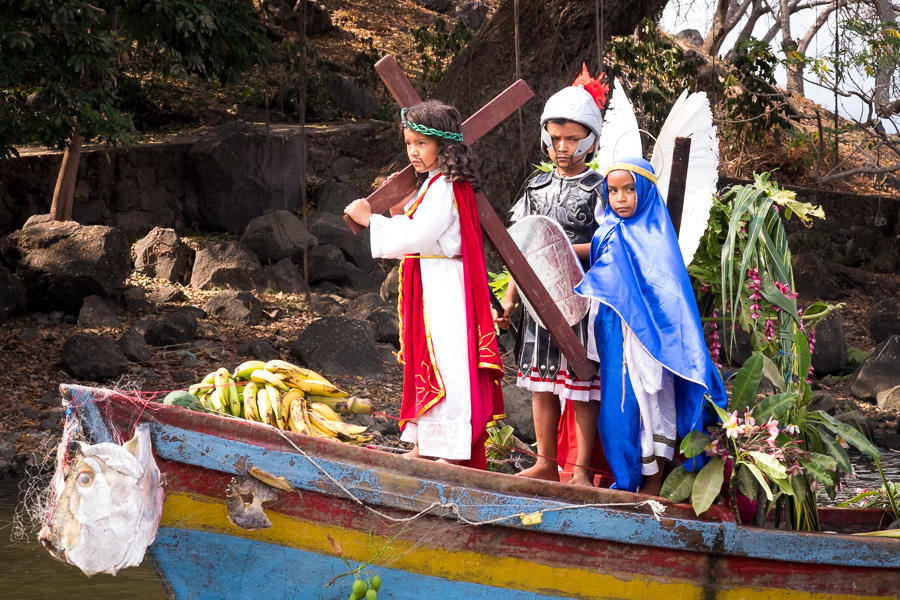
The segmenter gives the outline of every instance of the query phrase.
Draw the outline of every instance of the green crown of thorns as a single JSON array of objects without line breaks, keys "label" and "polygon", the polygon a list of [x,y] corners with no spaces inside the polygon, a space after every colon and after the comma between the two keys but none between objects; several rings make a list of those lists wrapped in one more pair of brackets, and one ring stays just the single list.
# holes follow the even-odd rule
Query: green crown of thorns
[{"label": "green crown of thorns", "polygon": [[425,135],[440,137],[453,141],[463,142],[463,134],[434,129],[408,120],[405,116],[408,108],[403,108],[401,111],[401,119],[403,127]]}]

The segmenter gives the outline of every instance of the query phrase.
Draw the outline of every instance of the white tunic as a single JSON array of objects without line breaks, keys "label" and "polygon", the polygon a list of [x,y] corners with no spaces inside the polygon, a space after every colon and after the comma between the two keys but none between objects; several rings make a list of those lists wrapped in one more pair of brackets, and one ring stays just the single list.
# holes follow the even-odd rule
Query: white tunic
[{"label": "white tunic", "polygon": [[[447,395],[425,414],[407,425],[401,437],[403,441],[418,444],[420,455],[455,460],[468,460],[471,456],[472,433],[471,424],[471,402],[463,262],[458,258],[422,258],[421,265],[425,323],[431,339],[438,370]],[[459,257],[461,253],[461,236],[459,215],[453,194],[452,183],[441,177],[432,184],[411,220],[403,214],[389,218],[373,214],[370,223],[371,250],[374,257],[387,258],[402,258],[404,254],[420,254],[424,256]],[[407,205],[407,209],[416,200],[437,172],[433,171],[415,197]]]}]

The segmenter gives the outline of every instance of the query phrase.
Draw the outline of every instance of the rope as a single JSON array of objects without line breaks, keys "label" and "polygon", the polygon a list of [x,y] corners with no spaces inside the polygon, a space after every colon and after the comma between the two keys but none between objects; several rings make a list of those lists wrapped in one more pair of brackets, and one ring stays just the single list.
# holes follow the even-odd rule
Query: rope
[{"label": "rope", "polygon": [[[384,513],[368,505],[328,472],[304,451],[300,448],[280,430],[275,430],[281,437],[318,470],[350,499],[370,512],[388,521],[399,523],[410,523],[428,514],[436,509],[443,509],[448,511],[456,517],[458,521],[471,526],[487,525],[516,519],[520,519],[524,522],[530,517],[544,513],[591,508],[621,508],[625,507],[638,508],[649,505],[654,520],[659,520],[666,507],[657,501],[653,500],[638,502],[606,503],[596,503],[549,508],[536,511],[528,515],[521,513],[512,513],[492,519],[480,521],[475,521],[467,518],[461,514],[459,505],[455,502],[450,501],[432,502],[429,506],[410,517],[398,518]],[[532,519],[528,522],[540,522]]]}]

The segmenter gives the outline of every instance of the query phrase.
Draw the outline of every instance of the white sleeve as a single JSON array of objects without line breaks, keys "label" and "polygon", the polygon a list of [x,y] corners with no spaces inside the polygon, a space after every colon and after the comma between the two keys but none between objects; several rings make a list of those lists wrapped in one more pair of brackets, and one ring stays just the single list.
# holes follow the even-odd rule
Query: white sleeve
[{"label": "white sleeve", "polygon": [[402,215],[397,215],[389,218],[381,215],[372,215],[370,222],[370,237],[372,256],[378,258],[399,258],[406,254],[425,252],[434,246],[437,241],[450,226],[455,208],[452,183],[441,177],[431,185],[412,218]]}]

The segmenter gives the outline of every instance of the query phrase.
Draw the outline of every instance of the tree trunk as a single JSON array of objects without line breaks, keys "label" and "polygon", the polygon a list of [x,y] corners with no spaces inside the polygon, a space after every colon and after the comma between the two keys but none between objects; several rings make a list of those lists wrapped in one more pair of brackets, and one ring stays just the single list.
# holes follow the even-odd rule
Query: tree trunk
[{"label": "tree trunk", "polygon": [[[885,57],[882,63],[876,71],[875,78],[874,100],[876,114],[883,119],[891,117],[895,109],[891,107],[890,94],[891,80],[897,65],[897,57]],[[875,8],[882,26],[884,30],[896,29],[896,16],[891,0],[874,0]],[[894,23],[893,27],[888,23]]]},{"label": "tree trunk", "polygon": [[77,124],[73,129],[69,144],[64,153],[53,196],[50,214],[52,220],[65,221],[71,220],[74,195],[79,163],[81,154],[82,138]]},{"label": "tree trunk", "polygon": [[[581,71],[582,63],[597,65],[597,44],[595,39],[594,0],[519,0],[520,75],[536,94],[523,108],[524,139],[520,139],[518,119],[510,118],[485,136],[473,148],[481,160],[481,176],[486,195],[501,215],[512,205],[516,192],[529,174],[522,166],[521,147],[526,149],[529,165],[545,160],[539,149],[539,122],[544,103],[553,94],[571,83]],[[514,2],[502,2],[494,16],[454,60],[433,96],[457,107],[465,119],[514,82],[516,69]],[[602,5],[602,30],[605,37],[631,34],[640,21],[661,11],[667,0],[603,0]]]},{"label": "tree trunk", "polygon": [[780,0],[779,4],[781,9],[779,17],[781,30],[783,37],[782,48],[786,58],[788,61],[785,66],[787,79],[786,84],[786,88],[789,93],[796,93],[800,95],[804,95],[803,66],[799,59],[797,49],[797,42],[791,37],[790,22],[790,17],[791,13],[788,0]]},{"label": "tree trunk", "polygon": [[725,25],[728,11],[731,0],[718,0],[712,24],[707,34],[702,47],[704,53],[715,56],[720,48],[727,33],[725,30]]}]

